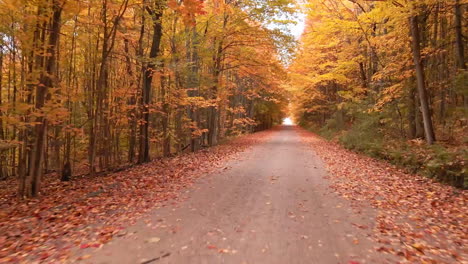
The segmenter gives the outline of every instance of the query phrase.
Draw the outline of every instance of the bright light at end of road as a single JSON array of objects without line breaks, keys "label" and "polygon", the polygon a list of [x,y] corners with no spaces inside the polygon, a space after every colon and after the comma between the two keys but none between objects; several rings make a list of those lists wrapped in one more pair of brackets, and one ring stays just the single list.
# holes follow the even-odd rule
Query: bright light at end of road
[{"label": "bright light at end of road", "polygon": [[284,118],[283,121],[283,125],[291,126],[294,125],[294,124],[291,118],[287,117],[288,118]]}]

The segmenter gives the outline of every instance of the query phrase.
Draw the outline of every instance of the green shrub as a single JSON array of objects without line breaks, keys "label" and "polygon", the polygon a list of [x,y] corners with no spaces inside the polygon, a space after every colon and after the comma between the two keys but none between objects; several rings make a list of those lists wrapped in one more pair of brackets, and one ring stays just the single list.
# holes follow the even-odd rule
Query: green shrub
[{"label": "green shrub", "polygon": [[383,154],[381,150],[383,149],[382,142],[383,144],[383,136],[379,130],[379,124],[380,116],[377,114],[370,115],[368,114],[365,116],[359,116],[351,128],[342,134],[339,138],[339,142],[347,148],[353,150],[363,152],[371,156],[376,157],[381,157]]},{"label": "green shrub", "polygon": [[354,121],[352,126],[347,130],[339,130],[334,119],[329,119],[324,127],[319,130],[319,134],[325,138],[329,139],[337,139],[339,143],[348,149],[368,155],[375,158],[386,160],[393,164],[404,168],[411,173],[417,173],[460,188],[468,188],[468,179],[466,162],[468,159],[468,151],[463,148],[448,147],[437,144],[430,146],[423,144],[419,144],[402,139],[397,139],[384,135],[381,131],[382,119],[379,114],[371,114],[367,113],[357,117]]},{"label": "green shrub", "polygon": [[426,161],[422,169],[425,175],[453,185],[460,188],[468,188],[468,178],[466,164],[468,153],[465,149],[453,150],[449,150],[445,147],[440,145],[435,145],[427,148]]}]

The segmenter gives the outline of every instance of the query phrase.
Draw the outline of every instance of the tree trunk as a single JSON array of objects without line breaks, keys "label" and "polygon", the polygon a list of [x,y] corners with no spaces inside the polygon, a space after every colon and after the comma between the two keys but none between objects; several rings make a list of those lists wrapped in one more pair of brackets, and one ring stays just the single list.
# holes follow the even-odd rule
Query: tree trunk
[{"label": "tree trunk", "polygon": [[147,7],[145,8],[151,16],[153,25],[153,32],[152,43],[149,56],[149,60],[142,69],[143,82],[142,83],[142,121],[140,127],[140,142],[139,155],[138,159],[139,163],[150,162],[149,147],[149,119],[150,115],[149,110],[149,105],[151,101],[151,90],[153,75],[157,66],[156,59],[160,52],[160,46],[162,35],[162,17],[164,9],[164,0],[157,0],[155,3],[153,8]]},{"label": "tree trunk", "polygon": [[[7,162],[7,154],[4,154],[9,150],[7,149],[2,150],[0,145],[0,180],[6,179],[8,177]],[[2,87],[3,79],[3,47],[4,46],[0,45],[0,105],[2,105],[2,93],[3,85]],[[5,135],[4,132],[2,115],[3,115],[2,111],[0,109],[0,143],[5,139]]]},{"label": "tree trunk", "polygon": [[[128,136],[128,145],[129,143],[128,152],[128,162],[133,163],[135,158],[136,134],[137,129],[136,108],[136,94],[131,94],[127,102],[130,107],[127,115],[129,122],[129,128],[130,132]],[[129,85],[131,89],[135,88],[134,73],[132,67],[129,48],[129,41],[126,37],[124,40],[124,48],[126,63],[126,70],[127,74],[130,79]]]},{"label": "tree trunk", "polygon": [[[161,87],[161,95],[162,111],[161,116],[162,138],[162,153],[163,157],[169,157],[171,150],[171,140],[169,131],[170,119],[171,114],[169,102],[170,91],[168,91],[170,86],[170,80],[165,76],[166,72],[162,70],[161,73],[161,81],[160,79]],[[165,66],[161,65],[161,69]]]},{"label": "tree trunk", "polygon": [[457,66],[462,69],[466,69],[465,59],[464,52],[464,45],[462,29],[463,16],[462,14],[460,2],[459,0],[455,0],[454,10],[455,16],[454,24],[455,23],[456,44]]},{"label": "tree trunk", "polygon": [[415,99],[415,88],[412,82],[410,84],[409,82],[408,102],[408,127],[409,125],[408,133],[408,137],[409,139],[413,139],[417,138],[416,116],[416,111],[417,111]]},{"label": "tree trunk", "polygon": [[[187,93],[188,97],[195,97],[199,96],[199,70],[198,45],[198,36],[196,28],[196,22],[194,17],[193,22],[194,24],[192,28],[186,30],[190,37],[188,38],[186,46],[187,51],[187,55],[188,71],[186,84],[187,88]],[[199,123],[197,119],[198,111],[199,111],[197,106],[190,106],[189,104],[187,111],[193,127],[190,132],[191,132],[190,139],[191,151],[193,152],[199,149],[200,143],[200,139],[194,137],[193,133],[195,129],[199,129]]]},{"label": "tree trunk", "polygon": [[[448,57],[446,53],[439,53],[437,57],[438,62],[436,70],[439,82],[442,84],[440,92],[440,102],[439,117],[439,121],[445,128],[446,122],[446,112],[447,96],[449,92],[447,81],[449,74],[449,69],[446,67],[450,64],[447,62]],[[440,35],[439,38],[441,41],[446,40],[448,27],[447,19],[445,16],[441,16],[439,24],[440,28],[438,31]]]},{"label": "tree trunk", "polygon": [[433,144],[435,140],[433,125],[430,111],[429,106],[426,89],[424,75],[424,67],[422,63],[421,53],[420,48],[420,33],[418,23],[418,16],[413,16],[409,18],[410,29],[412,38],[413,57],[415,66],[417,86],[419,96],[421,109],[423,120],[425,135],[426,140],[428,144]]},{"label": "tree trunk", "polygon": [[[51,54],[45,59],[45,70],[41,75],[39,85],[36,86],[36,101],[35,105],[36,109],[40,111],[45,106],[49,88],[53,87],[55,80],[55,73],[58,39],[60,32],[60,24],[62,9],[62,7],[58,0],[53,0],[53,12],[51,24],[49,31],[49,39],[47,47],[47,54]],[[35,138],[33,144],[33,148],[29,162],[29,168],[26,182],[28,183],[24,194],[28,197],[34,197],[38,195],[40,190],[40,185],[43,172],[42,164],[43,164],[45,140],[47,132],[48,119],[44,116],[40,116],[35,119],[36,124],[34,128],[34,132]]]},{"label": "tree trunk", "polygon": [[[216,41],[216,38],[214,42],[216,46],[215,53],[213,57],[213,81],[214,83],[211,89],[211,97],[214,105],[209,108],[208,143],[211,147],[218,144],[219,124],[219,106],[217,101],[218,97],[218,91],[219,81],[222,69],[223,49],[223,39]],[[226,14],[224,14],[223,26],[223,30],[226,28],[229,16]]]}]

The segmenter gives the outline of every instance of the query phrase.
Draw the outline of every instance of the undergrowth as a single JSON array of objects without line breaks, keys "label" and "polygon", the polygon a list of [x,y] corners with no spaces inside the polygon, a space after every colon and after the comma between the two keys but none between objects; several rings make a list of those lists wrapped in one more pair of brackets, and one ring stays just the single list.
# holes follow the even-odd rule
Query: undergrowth
[{"label": "undergrowth", "polygon": [[423,140],[407,140],[403,138],[399,139],[385,135],[379,127],[381,119],[377,116],[355,123],[347,129],[342,130],[337,128],[334,119],[328,120],[325,126],[319,129],[316,127],[307,126],[306,128],[316,133],[329,140],[337,141],[346,148],[369,156],[387,161],[397,166],[404,168],[409,172],[419,174],[459,188],[468,189],[468,171],[467,166],[468,154],[468,150],[462,146],[449,146],[438,143],[430,146],[425,144]]}]

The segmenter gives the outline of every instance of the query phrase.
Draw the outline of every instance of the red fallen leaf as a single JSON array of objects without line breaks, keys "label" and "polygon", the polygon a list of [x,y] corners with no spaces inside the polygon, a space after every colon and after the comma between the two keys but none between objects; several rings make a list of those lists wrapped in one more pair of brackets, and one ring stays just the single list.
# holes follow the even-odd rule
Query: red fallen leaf
[{"label": "red fallen leaf", "polygon": [[207,248],[210,249],[217,249],[217,247],[213,245],[208,245]]},{"label": "red fallen leaf", "polygon": [[353,223],[353,225],[361,229],[368,229],[368,226],[366,225],[362,225]]},{"label": "red fallen leaf", "polygon": [[97,248],[101,246],[102,245],[98,243],[95,243],[91,244],[84,244],[80,245],[81,250],[82,249],[91,248]]},{"label": "red fallen leaf", "polygon": [[452,251],[450,253],[453,258],[457,260],[461,259],[460,258],[459,254],[457,253],[458,252]]},{"label": "red fallen leaf", "polygon": [[376,249],[378,252],[389,252],[389,249],[383,246]]},{"label": "red fallen leaf", "polygon": [[404,256],[407,260],[411,260],[412,258],[415,254],[406,249],[405,248]]},{"label": "red fallen leaf", "polygon": [[44,252],[40,254],[40,259],[43,260],[44,260],[50,257],[51,256],[50,253],[46,252]]}]

